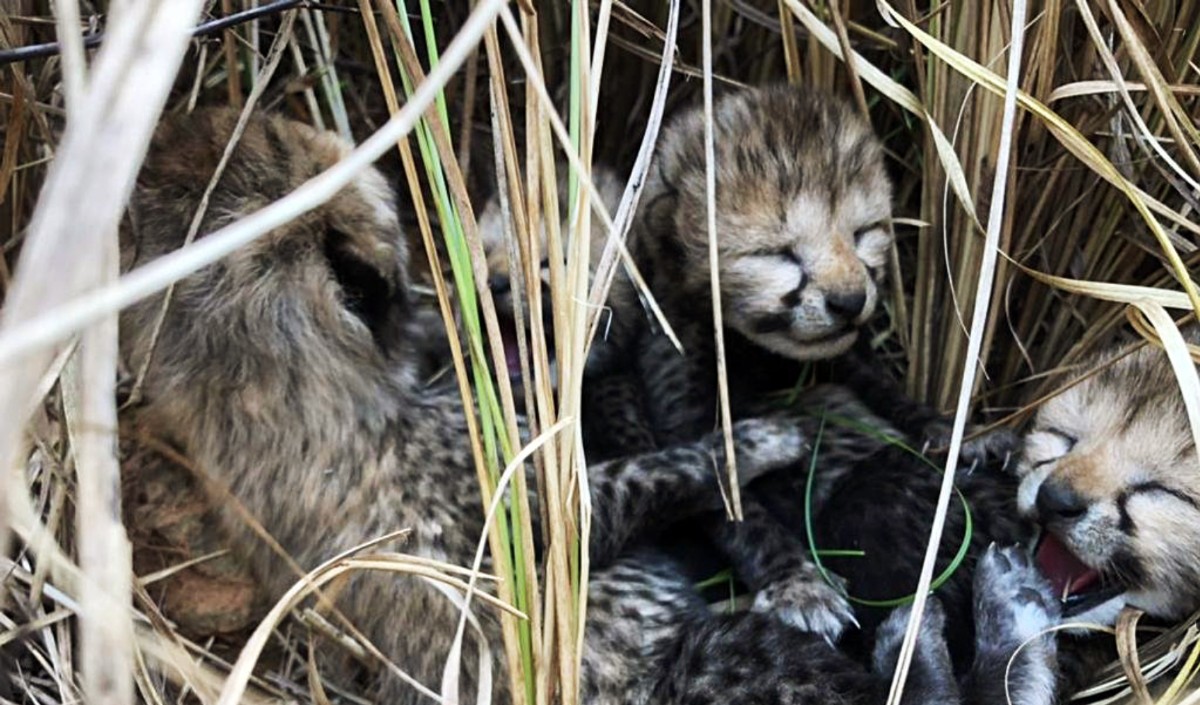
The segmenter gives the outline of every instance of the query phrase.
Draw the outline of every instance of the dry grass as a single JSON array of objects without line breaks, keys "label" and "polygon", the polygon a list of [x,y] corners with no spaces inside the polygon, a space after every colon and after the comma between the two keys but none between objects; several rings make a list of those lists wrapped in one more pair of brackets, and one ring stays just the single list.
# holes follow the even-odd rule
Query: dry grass
[{"label": "dry grass", "polygon": [[[573,549],[590,530],[577,427],[585,347],[603,325],[601,301],[617,267],[629,266],[620,243],[638,201],[632,190],[612,215],[596,201],[586,176],[593,161],[644,174],[664,114],[731,86],[777,80],[832,88],[852,98],[885,138],[897,183],[898,240],[892,263],[892,299],[873,333],[881,354],[912,395],[958,413],[1001,423],[1021,422],[1035,403],[1079,375],[1087,355],[1132,330],[1166,344],[1200,437],[1200,384],[1170,315],[1200,311],[1192,276],[1200,260],[1199,3],[1192,0],[1038,0],[1027,7],[1020,75],[1005,70],[1014,20],[1010,2],[818,0],[650,2],[501,3],[361,1],[264,16],[183,45],[181,30],[193,20],[181,6],[152,13],[152,3],[82,4],[41,0],[0,0],[0,50],[63,39],[63,54],[0,66],[0,169],[1,407],[0,456],[16,473],[0,509],[0,530],[18,535],[0,603],[0,655],[24,702],[143,702],[296,699],[319,702],[339,694],[335,685],[308,678],[303,654],[307,628],[338,634],[362,659],[378,658],[345,627],[310,610],[289,620],[289,601],[243,631],[192,642],[160,610],[161,586],[228,557],[175,556],[153,570],[130,553],[112,508],[119,490],[111,449],[116,429],[112,314],[121,304],[159,289],[328,197],[352,173],[377,157],[399,185],[413,246],[429,254],[424,274],[449,323],[463,323],[451,339],[463,402],[481,408],[470,437],[488,507],[506,468],[518,489],[526,482],[520,464],[532,461],[551,548],[539,583],[527,504],[497,510],[488,539],[497,561],[499,603],[506,605],[504,648],[517,701],[574,700],[588,560]],[[111,253],[115,225],[162,100],[170,113],[218,103],[278,110],[363,141],[354,158],[271,207],[114,286]],[[518,322],[540,334],[545,306],[552,310],[561,383],[554,392],[546,346],[524,349],[525,407],[541,447],[519,454],[512,389],[466,358],[504,366],[474,215],[493,191],[511,216],[512,282],[528,296]],[[469,570],[405,557],[338,556],[309,577],[334,589],[347,570],[395,570],[448,584],[453,599],[479,576]],[[1133,655],[1132,622],[1114,636],[1130,664],[1153,670],[1166,659],[1186,663],[1170,695],[1180,694],[1196,668],[1200,642],[1191,621]],[[559,231],[555,166],[565,144],[570,146],[572,231],[587,232],[596,217],[615,234],[600,263],[589,263],[586,243]],[[541,221],[546,221],[553,288],[548,301],[537,284]],[[207,4],[202,20],[250,8],[248,0]],[[108,38],[100,52],[81,46],[79,29],[104,28]],[[1011,131],[1001,121],[1006,94],[1017,107]],[[1117,669],[1109,695],[1126,688]]]}]

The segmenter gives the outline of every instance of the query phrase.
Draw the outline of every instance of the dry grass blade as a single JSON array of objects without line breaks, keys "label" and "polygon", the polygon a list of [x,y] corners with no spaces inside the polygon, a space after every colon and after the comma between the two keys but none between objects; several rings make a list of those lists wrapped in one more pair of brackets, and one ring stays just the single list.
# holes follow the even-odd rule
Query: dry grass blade
[{"label": "dry grass blade", "polygon": [[531,86],[535,88],[538,98],[553,131],[563,149],[573,173],[579,178],[581,187],[591,203],[595,213],[599,217],[610,237],[609,242],[617,244],[622,263],[643,300],[649,307],[657,323],[678,350],[682,351],[682,347],[670,324],[661,311],[643,278],[622,242],[611,237],[614,225],[599,195],[587,175],[589,171],[571,147],[571,139],[561,119],[554,111],[554,102],[538,76],[536,63],[523,43],[519,27],[506,7],[500,16],[513,42],[514,47],[524,67]]},{"label": "dry grass blade", "polygon": [[722,427],[729,494],[726,510],[731,519],[741,521],[743,517],[732,434],[732,423],[727,376],[716,222],[716,163],[714,137],[712,62],[712,17],[711,0],[702,0],[702,69],[704,73],[703,91],[706,217],[711,307],[713,321],[720,423]]},{"label": "dry grass blade", "polygon": [[[280,598],[256,628],[239,655],[232,671],[223,688],[217,705],[235,705],[241,701],[249,682],[251,674],[274,630],[299,603],[325,585],[357,570],[381,570],[430,579],[465,591],[469,588],[466,583],[451,576],[456,567],[450,566],[431,567],[428,558],[414,561],[403,555],[394,555],[354,558],[350,556],[375,542],[368,542],[331,558],[304,576]],[[443,702],[440,696],[402,671],[394,668],[394,672],[420,692],[438,702]],[[484,599],[498,608],[511,613],[511,607],[486,595]]]},{"label": "dry grass blade", "polygon": [[[1066,120],[1043,104],[1022,91],[1017,91],[1018,104],[1038,117],[1059,142],[1099,175],[1125,193],[1160,245],[1175,275],[1187,294],[1193,310],[1200,314],[1200,291],[1192,281],[1187,268],[1152,211],[1176,214],[1173,210],[1144,193],[1122,175],[1118,169],[1090,142]],[[888,9],[889,15],[924,46],[948,64],[978,85],[998,94],[1005,92],[1005,82],[992,71],[963,55],[910,22],[883,0],[879,0],[880,4]]]},{"label": "dry grass blade", "polygon": [[1024,0],[1015,0],[1013,7],[1006,84],[996,171],[994,178],[983,258],[980,267],[967,351],[947,459],[924,562],[912,606],[912,612],[902,645],[888,700],[889,705],[900,703],[916,644],[916,640],[933,576],[950,499],[953,492],[955,476],[978,369],[999,252],[1000,235],[1004,220],[1009,170],[1015,127],[1016,99],[1021,67],[1026,7]]},{"label": "dry grass blade", "polygon": [[[680,6],[679,0],[670,0],[663,51],[647,124],[633,169],[613,220],[613,227],[609,237],[618,239],[618,243],[611,243],[605,247],[596,266],[596,278],[589,300],[589,305],[593,311],[599,312],[607,299],[616,273],[617,257],[632,224],[649,171],[662,123],[676,51]],[[588,337],[589,345],[594,338],[602,318],[598,313],[591,318]]]},{"label": "dry grass blade", "polygon": [[1169,132],[1175,140],[1177,147],[1192,170],[1193,175],[1200,176],[1200,160],[1195,151],[1200,144],[1200,134],[1193,122],[1194,117],[1186,112],[1179,104],[1173,93],[1168,88],[1168,82],[1162,74],[1151,54],[1118,3],[1108,0],[1107,10],[1124,42],[1124,47],[1141,74],[1146,85],[1160,110]]},{"label": "dry grass blade", "polygon": [[[1115,81],[1097,80],[1085,80],[1073,82],[1059,86],[1052,91],[1046,101],[1049,104],[1071,98],[1120,92],[1123,86],[1124,90],[1131,92],[1143,92],[1148,90],[1146,83],[1122,81],[1120,85]],[[1168,87],[1171,92],[1178,95],[1195,95],[1200,94],[1200,87],[1186,84],[1175,84]]]},{"label": "dry grass blade", "polygon": [[[1185,170],[1176,163],[1147,125],[1133,101],[1116,58],[1105,42],[1094,16],[1086,2],[1076,0],[1076,5],[1092,40],[1098,54],[1109,72],[1113,82],[1126,107],[1126,113],[1134,122],[1142,134],[1141,144],[1147,145],[1182,179],[1194,190],[1200,190],[1200,184]],[[1148,87],[1156,97],[1162,93],[1162,89],[1151,82]],[[1195,160],[1195,155],[1185,144],[1184,154]],[[1169,122],[1178,133],[1178,124],[1173,121]],[[1160,81],[1162,76],[1155,74]]]},{"label": "dry grass blade", "polygon": [[1194,359],[1189,346],[1172,319],[1160,305],[1149,301],[1137,301],[1132,304],[1149,320],[1158,336],[1160,346],[1165,350],[1176,377],[1188,416],[1193,436],[1193,441],[1200,448],[1200,378],[1197,374],[1196,365],[1200,363]]},{"label": "dry grass blade", "polygon": [[[524,462],[551,439],[569,425],[571,418],[560,420],[526,445],[510,462],[498,480],[493,498],[485,517],[485,525],[479,540],[473,564],[470,571],[471,576],[461,606],[461,617],[446,666],[443,678],[442,694],[444,699],[451,695],[453,702],[457,700],[461,648],[467,622],[475,619],[470,613],[470,602],[476,593],[475,586],[476,576],[480,574],[485,549],[490,532],[491,526],[506,495],[506,490],[515,473],[524,472]],[[480,688],[482,698],[486,692],[490,701],[490,688]],[[485,643],[486,639],[480,639],[481,643]],[[487,663],[481,659],[479,663]]]},{"label": "dry grass blade", "polygon": [[855,51],[848,60],[843,54],[835,32],[824,25],[818,17],[797,0],[784,0],[795,15],[817,41],[837,57],[852,62],[860,77],[898,105],[920,118],[925,122],[935,146],[937,155],[948,178],[950,185],[959,201],[972,220],[978,222],[974,200],[970,192],[963,167],[952,146],[939,125],[930,115],[918,97]]},{"label": "dry grass blade", "polygon": [[[116,455],[117,442],[116,375],[118,364],[117,322],[115,314],[85,330],[75,358],[68,365],[62,383],[64,405],[77,476],[77,504],[76,517],[79,559],[85,581],[80,598],[80,642],[84,691],[90,702],[106,705],[124,705],[133,702],[133,629],[126,606],[132,602],[132,572],[131,549],[122,521],[120,468]],[[116,280],[119,271],[117,233],[115,229],[101,236],[103,248],[96,265],[102,275],[101,284]]]},{"label": "dry grass blade", "polygon": [[1116,625],[1116,642],[1122,665],[1131,687],[1136,701],[1140,705],[1153,705],[1153,699],[1150,695],[1149,690],[1141,670],[1138,654],[1136,632],[1138,621],[1143,613],[1138,610],[1126,608],[1118,617]]}]

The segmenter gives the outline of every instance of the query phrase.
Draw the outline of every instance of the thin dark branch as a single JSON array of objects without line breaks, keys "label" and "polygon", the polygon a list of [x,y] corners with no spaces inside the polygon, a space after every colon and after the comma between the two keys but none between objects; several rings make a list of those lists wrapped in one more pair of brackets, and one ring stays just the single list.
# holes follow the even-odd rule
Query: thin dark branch
[{"label": "thin dark branch", "polygon": [[[333,6],[306,0],[276,0],[260,6],[203,23],[195,27],[192,33],[194,37],[206,36],[255,19],[293,9],[300,8],[334,12],[357,13],[356,9]],[[58,43],[31,45],[0,51],[0,66],[23,61],[57,55],[61,49]],[[84,46],[89,49],[94,48],[104,40],[104,33],[99,32],[84,36]]]}]

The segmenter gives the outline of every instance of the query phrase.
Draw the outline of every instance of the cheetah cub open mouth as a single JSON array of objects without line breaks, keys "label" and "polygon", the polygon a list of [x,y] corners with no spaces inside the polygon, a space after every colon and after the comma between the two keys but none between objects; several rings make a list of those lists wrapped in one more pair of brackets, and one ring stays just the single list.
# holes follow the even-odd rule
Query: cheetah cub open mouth
[{"label": "cheetah cub open mouth", "polygon": [[[523,291],[514,291],[518,286],[512,281],[509,257],[509,242],[501,206],[498,197],[491,197],[479,217],[478,226],[489,270],[489,284],[494,300],[506,358],[507,372],[515,392],[519,392],[522,380],[520,352],[516,319],[516,297],[520,298],[523,312],[526,343],[531,345],[534,334],[530,322],[530,308]],[[550,294],[551,272],[545,228],[540,231],[539,250],[541,254],[537,273],[542,291],[541,320],[550,360],[550,377],[552,384],[557,382],[557,366],[555,357],[554,328]],[[594,164],[591,174],[593,184],[609,213],[615,213],[624,188],[623,180],[613,170]],[[571,232],[567,184],[568,164],[559,164],[557,168],[561,236],[565,242]],[[599,260],[605,246],[607,233],[599,219],[593,216],[590,238],[590,261],[593,268]]]},{"label": "cheetah cub open mouth", "polygon": [[1063,616],[1073,618],[1114,602],[1110,607],[1118,607],[1117,603],[1126,588],[1112,580],[1105,580],[1099,570],[1088,565],[1078,558],[1065,543],[1053,534],[1045,533],[1039,543],[1036,553],[1036,562],[1043,575],[1050,581],[1053,592],[1062,601]]},{"label": "cheetah cub open mouth", "polygon": [[[1136,607],[1155,617],[1168,620],[1183,617],[1200,606],[1200,466],[1183,399],[1164,351],[1145,345],[1137,350],[1126,349],[1093,362],[1102,369],[1044,404],[1025,440],[1024,457],[1019,466],[1018,509],[1042,524],[1045,536],[1038,549],[1037,563],[1063,601],[1064,616],[1079,621],[1112,624],[1124,606]],[[1194,344],[1199,332],[1193,328],[1184,334]]]}]

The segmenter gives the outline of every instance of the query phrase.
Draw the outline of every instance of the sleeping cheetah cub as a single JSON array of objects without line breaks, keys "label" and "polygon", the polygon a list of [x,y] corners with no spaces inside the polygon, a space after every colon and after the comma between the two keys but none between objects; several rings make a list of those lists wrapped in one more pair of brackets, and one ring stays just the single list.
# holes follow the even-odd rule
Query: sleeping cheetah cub
[{"label": "sleeping cheetah cub", "polygon": [[[762,377],[776,364],[769,357],[794,362],[829,358],[847,352],[876,306],[891,241],[891,185],[884,168],[881,146],[871,129],[843,100],[811,90],[775,85],[726,95],[714,105],[714,136],[716,148],[716,225],[721,301],[729,353],[727,366],[734,417],[757,414],[763,407]],[[648,422],[659,445],[669,445],[711,430],[715,421],[716,384],[705,189],[704,114],[695,107],[675,117],[665,129],[631,236],[630,248],[653,293],[684,344],[685,355],[676,354],[661,335],[644,334],[637,350]],[[806,545],[770,518],[752,493],[744,497],[745,522],[718,524],[715,537],[741,577],[757,594],[755,608],[836,637],[852,613],[842,597],[810,564]],[[775,377],[765,380],[776,387],[790,383]]]},{"label": "sleeping cheetah cub", "polygon": [[[884,167],[881,146],[871,129],[843,100],[809,89],[775,86],[727,94],[714,107],[714,135],[716,147],[716,226],[722,309],[730,351],[731,390],[738,394],[744,387],[737,378],[756,372],[731,354],[744,348],[767,350],[789,360],[827,359],[849,351],[861,326],[875,311],[891,241],[891,186]],[[668,318],[685,339],[686,357],[669,356],[661,369],[645,369],[653,424],[661,440],[677,440],[711,427],[716,392],[706,218],[703,112],[697,108],[680,115],[666,128],[631,239],[631,250]],[[648,366],[661,355],[642,356]],[[734,398],[735,403],[753,404],[755,399]]]},{"label": "sleeping cheetah cub", "polygon": [[[836,98],[776,87],[725,98],[718,106],[718,215],[723,294],[727,318],[755,339],[731,329],[730,371],[737,414],[759,412],[764,383],[788,387],[797,376],[797,359],[842,353],[874,306],[889,238],[890,188],[883,171],[881,150],[867,126]],[[632,250],[672,323],[686,336],[687,356],[680,357],[647,328],[623,279],[608,303],[625,324],[606,344],[628,355],[616,369],[590,363],[585,380],[584,428],[588,457],[615,457],[700,434],[711,427],[714,376],[703,211],[703,164],[700,115],[694,110],[670,123],[633,237]],[[928,528],[921,520],[932,515],[940,479],[921,462],[874,437],[832,422],[824,430],[813,501],[818,531],[835,546],[869,546],[871,560],[849,559],[837,565],[852,580],[850,594],[883,598],[911,593],[922,561]],[[977,525],[966,566],[939,592],[947,609],[951,653],[971,692],[995,694],[1010,655],[1033,623],[995,605],[1017,604],[1013,594],[1041,596],[1040,581],[1028,563],[1006,553],[986,554],[989,541],[1013,543],[1023,538],[1023,525],[1013,520],[1014,489],[1004,476],[981,472],[962,483]],[[729,524],[715,514],[697,520],[755,595],[754,610],[834,639],[851,616],[847,600],[810,565],[803,523],[803,483],[769,479],[744,496],[745,522]],[[803,395],[800,405],[817,415],[825,411],[917,444],[938,414],[889,391],[887,381],[859,361],[850,361],[842,372],[852,389],[826,385]],[[869,659],[887,610],[858,608],[862,630],[852,630],[850,651]],[[1029,648],[1014,669],[1015,683],[1037,682],[1054,643]],[[486,219],[485,239],[493,272],[508,267],[500,219]],[[864,293],[859,312],[835,323],[827,301],[855,287]],[[955,505],[947,533],[950,557],[956,550],[967,517]],[[595,167],[592,173],[611,204],[616,202],[615,175]],[[1052,622],[1049,599],[1037,601],[1026,611]],[[788,327],[760,326],[752,322],[790,317]],[[972,570],[978,558],[984,580],[973,590]],[[790,294],[766,295],[766,291],[788,280]],[[990,634],[975,636],[974,620],[988,621]],[[591,232],[594,252],[602,231]],[[637,330],[633,341],[619,336]],[[485,212],[499,214],[494,202]]]},{"label": "sleeping cheetah cub", "polygon": [[[1140,348],[1128,347],[1096,358],[1089,367],[1107,366],[1043,404],[1026,438],[1018,500],[1021,511],[1039,521],[1045,531],[1037,561],[1061,599],[1067,621],[1112,625],[1123,607],[1133,607],[1161,620],[1178,620],[1200,608],[1200,463],[1181,393],[1164,351],[1148,344]],[[1086,681],[1088,665],[1073,662],[1064,687],[1068,693]],[[1063,636],[1063,651],[1085,648],[1086,636],[1071,634]],[[1200,330],[1193,326],[1184,331],[1186,341],[1200,343]]]},{"label": "sleeping cheetah cub", "polygon": [[[414,380],[406,245],[399,228],[391,191],[381,175],[369,169],[331,200],[178,284],[154,350],[149,339],[162,299],[143,300],[121,314],[122,352],[134,369],[151,353],[143,423],[172,440],[218,483],[224,486],[304,570],[372,538],[406,526],[412,529],[403,551],[469,566],[484,524],[459,396],[427,391]],[[686,577],[645,563],[624,547],[660,522],[715,508],[718,494],[711,466],[722,445],[707,438],[654,454],[591,467],[593,578],[583,680],[595,702],[616,702],[654,687],[653,660],[692,622],[696,609],[679,595],[693,592]],[[123,266],[132,268],[178,248],[237,119],[234,111],[207,111],[163,123],[155,137],[121,234]],[[201,232],[210,232],[284,195],[346,154],[350,147],[335,136],[279,117],[252,118],[211,200]],[[364,573],[342,591],[337,604],[391,660],[427,686],[438,683],[459,614],[451,603],[424,582]],[[750,421],[737,427],[739,459],[748,479],[803,457],[803,434],[795,421]],[[294,570],[230,511],[227,523],[235,544],[275,598],[298,579]],[[387,673],[374,679],[375,696],[387,703],[419,702],[424,695]],[[501,654],[494,614],[479,610],[494,654]],[[465,698],[474,690],[479,666],[468,659],[464,669]],[[346,664],[325,662],[340,672]]]},{"label": "sleeping cheetah cub", "polygon": [[[927,671],[939,674],[935,682],[909,684],[921,702],[959,702],[976,703],[1005,702],[1006,692],[1025,705],[1049,702],[1038,696],[1039,685],[1053,679],[1054,640],[1036,636],[1056,620],[1056,605],[1046,584],[1023,553],[1013,548],[989,548],[989,542],[1013,543],[1024,538],[1024,523],[1015,520],[1015,485],[1008,477],[980,470],[965,477],[958,485],[970,503],[975,528],[966,562],[937,592],[935,610],[923,626],[923,638],[938,647],[921,655]],[[825,560],[849,580],[848,591],[857,597],[882,600],[910,593],[919,572],[941,477],[912,455],[876,435],[862,433],[855,426],[832,422],[822,429],[812,489],[815,538],[822,547],[852,546],[865,550],[864,557]],[[804,634],[792,616],[821,607],[796,594],[796,610],[774,607],[764,600],[741,618],[717,617],[734,623],[689,632],[668,660],[690,659],[706,650],[724,648],[727,655],[719,663],[674,671],[663,686],[677,687],[678,681],[700,683],[725,669],[731,672],[757,661],[765,692],[777,694],[807,682],[841,678],[843,666],[806,648],[803,656],[781,643],[787,633]],[[740,566],[781,566],[780,584],[805,585],[788,581],[786,557],[776,552],[771,536],[753,533],[777,520],[793,536],[804,536],[803,506],[805,478],[782,473],[762,478],[750,489],[765,502],[751,504],[747,522],[738,530],[745,539],[733,560]],[[862,628],[850,630],[837,645],[840,652],[871,666],[878,674],[891,674],[908,613],[856,604],[855,614]],[[800,406],[913,443],[843,386],[824,385],[802,393]],[[494,278],[507,270],[506,243],[494,200],[485,208],[481,226]],[[959,548],[968,518],[959,504],[949,514],[940,573]],[[512,305],[512,291],[504,286],[494,288],[501,311]],[[595,369],[590,369],[584,384],[594,403],[613,401],[597,399]],[[720,534],[729,527],[713,514],[699,521]],[[697,579],[712,575],[688,556],[685,564]],[[592,168],[597,182],[612,183],[617,179],[608,169]],[[611,438],[587,438],[589,459],[597,446]],[[879,695],[868,689],[851,702],[868,702]],[[747,583],[763,577],[752,573],[738,576]],[[668,541],[664,547],[678,558],[679,549]],[[635,409],[632,424],[647,424]],[[716,691],[722,698],[740,702],[725,690]],[[597,408],[585,406],[585,423]],[[628,443],[628,428],[615,436]],[[669,564],[674,559],[662,556],[655,562]],[[777,667],[788,676],[768,674]]]}]

